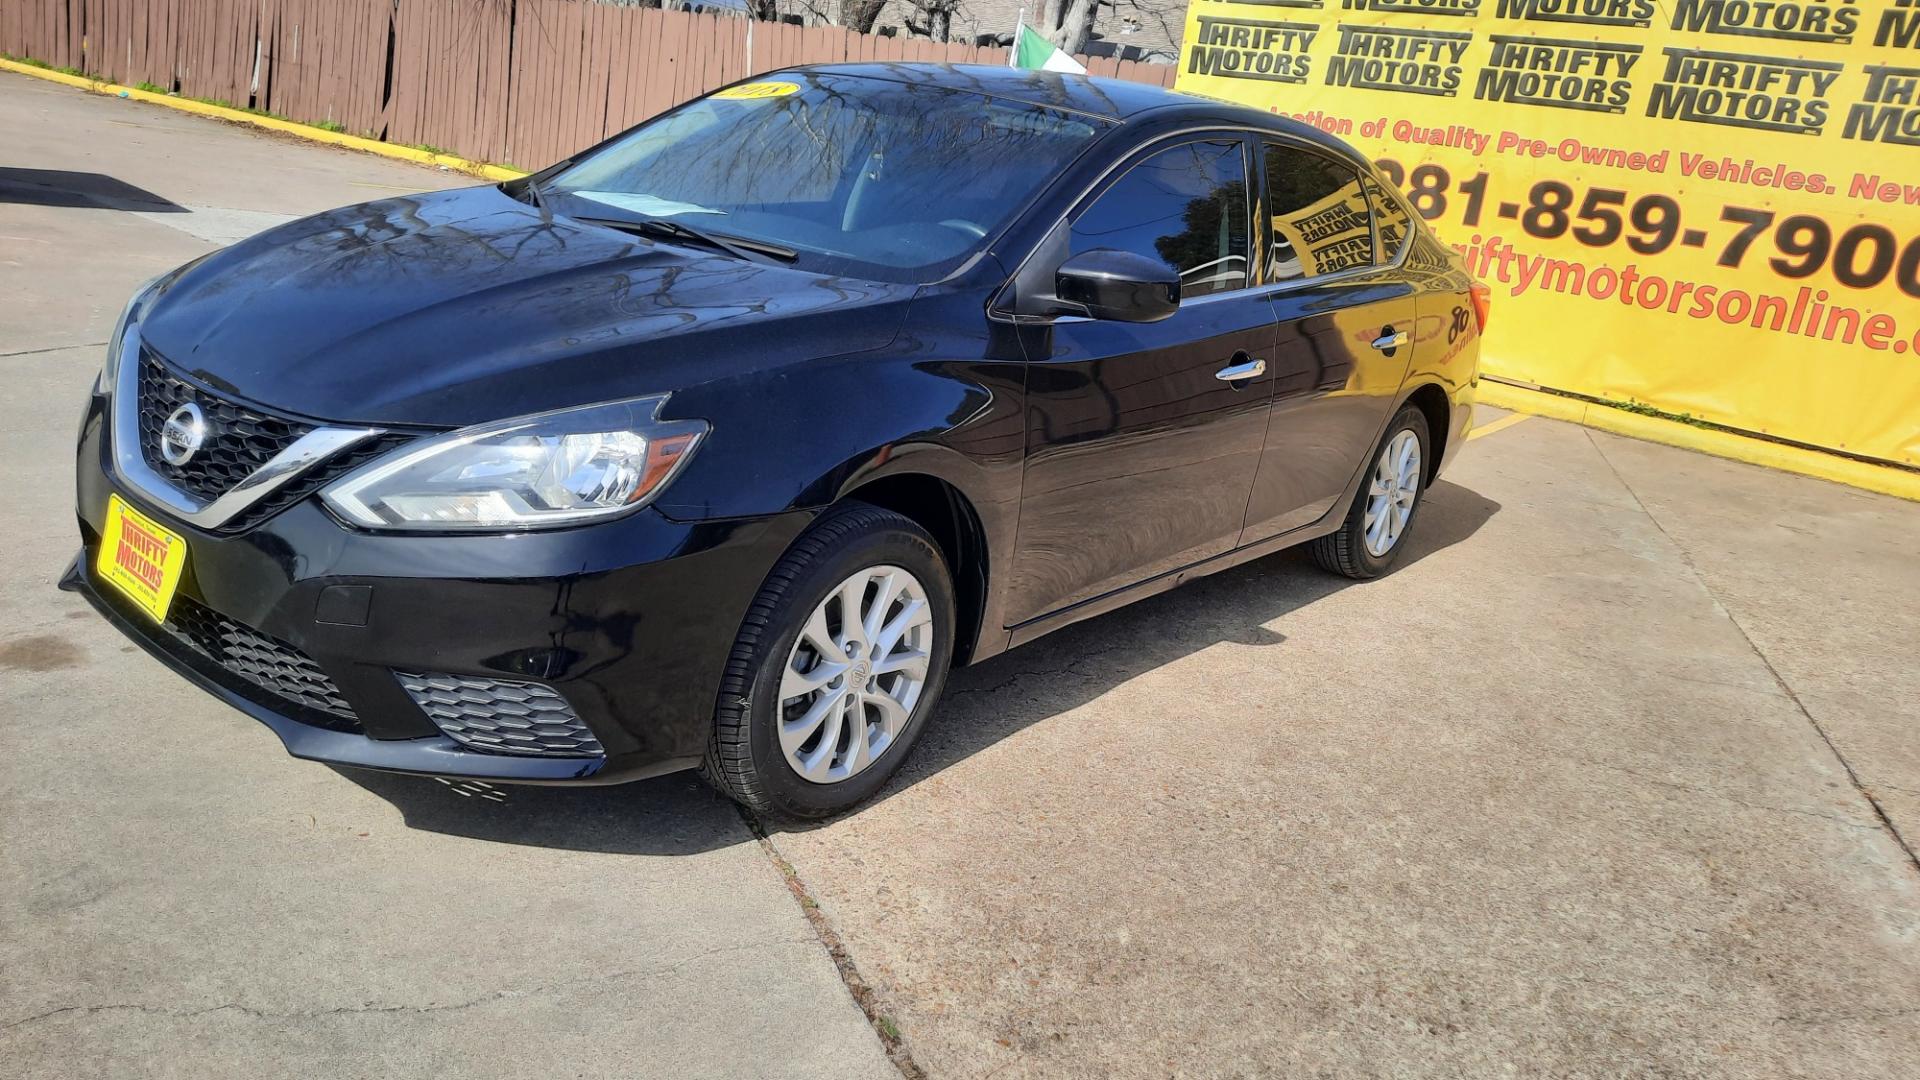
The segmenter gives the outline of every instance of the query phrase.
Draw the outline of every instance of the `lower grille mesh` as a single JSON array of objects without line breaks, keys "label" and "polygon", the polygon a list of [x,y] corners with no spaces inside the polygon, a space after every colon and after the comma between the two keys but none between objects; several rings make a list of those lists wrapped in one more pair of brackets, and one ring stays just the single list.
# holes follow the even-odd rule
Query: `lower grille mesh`
[{"label": "lower grille mesh", "polygon": [[559,694],[543,684],[439,673],[395,672],[406,692],[448,736],[473,749],[506,754],[567,757],[602,756],[605,749]]},{"label": "lower grille mesh", "polygon": [[331,726],[358,731],[359,727],[354,712],[329,676],[305,653],[185,597],[175,597],[166,626],[196,650],[240,678],[281,699],[335,718]]}]

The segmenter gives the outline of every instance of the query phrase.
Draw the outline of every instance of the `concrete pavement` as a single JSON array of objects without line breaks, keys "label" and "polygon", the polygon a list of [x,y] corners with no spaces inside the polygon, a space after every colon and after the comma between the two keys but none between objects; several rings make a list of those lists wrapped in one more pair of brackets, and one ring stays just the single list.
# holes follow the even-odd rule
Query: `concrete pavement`
[{"label": "concrete pavement", "polygon": [[[776,832],[764,849],[732,809],[685,776],[614,789],[481,791],[294,763],[266,731],[172,678],[50,584],[71,554],[71,428],[117,309],[137,282],[270,219],[464,179],[0,75],[0,358],[16,411],[0,432],[0,480],[8,485],[0,595],[0,1076],[548,1075],[785,1076],[892,1073],[875,1028],[899,1033],[912,1068],[934,1076],[1914,1076],[1920,1053],[1920,756],[1919,505],[1535,419],[1475,440],[1426,506],[1405,565],[1379,582],[1349,586],[1286,554],[1197,582],[960,673],[907,770],[872,807],[813,829]],[[871,990],[872,1023],[851,998],[827,943]]]},{"label": "concrete pavement", "polygon": [[[1198,582],[962,674],[905,779],[883,803],[822,829],[776,837],[887,1002],[917,1060],[946,1075],[1685,1076],[1912,1077],[1920,1052],[1920,874],[1795,697],[1794,679],[1809,671],[1803,699],[1875,787],[1912,784],[1913,699],[1897,696],[1914,669],[1913,533],[1920,506],[1534,419],[1472,444],[1425,508],[1409,563],[1379,582],[1347,587],[1286,556]],[[1714,542],[1730,516],[1747,539],[1736,548]],[[1767,505],[1736,509],[1741,491],[1772,492]],[[1843,552],[1859,577],[1816,565]],[[1777,656],[1759,626],[1788,638]]]}]

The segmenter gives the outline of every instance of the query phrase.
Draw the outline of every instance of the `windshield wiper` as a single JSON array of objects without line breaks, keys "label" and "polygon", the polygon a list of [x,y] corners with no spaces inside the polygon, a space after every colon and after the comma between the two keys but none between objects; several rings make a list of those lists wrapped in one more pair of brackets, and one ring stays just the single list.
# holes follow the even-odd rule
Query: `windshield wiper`
[{"label": "windshield wiper", "polygon": [[543,210],[547,209],[545,197],[536,185],[523,179],[506,181],[498,185],[498,189],[510,197]]},{"label": "windshield wiper", "polygon": [[664,236],[701,243],[745,259],[770,258],[783,262],[794,262],[799,254],[796,250],[768,242],[706,231],[680,222],[662,218],[622,219],[591,217],[577,217],[578,221],[645,236]]}]

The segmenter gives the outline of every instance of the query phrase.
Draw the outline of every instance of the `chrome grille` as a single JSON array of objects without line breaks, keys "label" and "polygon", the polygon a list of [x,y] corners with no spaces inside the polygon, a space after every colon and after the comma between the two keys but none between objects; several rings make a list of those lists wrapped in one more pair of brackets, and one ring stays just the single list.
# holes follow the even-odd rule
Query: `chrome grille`
[{"label": "chrome grille", "polygon": [[[154,353],[143,348],[139,356],[138,407],[140,452],[149,467],[177,488],[207,503],[219,498],[295,441],[314,429],[313,425],[267,413],[232,401],[173,374]],[[169,416],[189,402],[198,405],[206,418],[208,435],[200,449],[183,465],[170,464],[158,452],[160,432]]]},{"label": "chrome grille", "polygon": [[461,675],[396,671],[396,675],[411,698],[450,737],[472,749],[508,754],[571,757],[601,756],[605,750],[558,692],[542,684]]},{"label": "chrome grille", "polygon": [[414,433],[390,432],[366,440],[314,466],[240,512],[220,527],[223,531],[236,532],[247,530],[289,507],[317,493],[329,483],[390,451],[418,437]]},{"label": "chrome grille", "polygon": [[329,676],[312,658],[291,646],[183,596],[175,598],[165,626],[176,636],[235,676],[286,703],[326,715],[327,726],[356,731],[360,729],[353,710]]}]

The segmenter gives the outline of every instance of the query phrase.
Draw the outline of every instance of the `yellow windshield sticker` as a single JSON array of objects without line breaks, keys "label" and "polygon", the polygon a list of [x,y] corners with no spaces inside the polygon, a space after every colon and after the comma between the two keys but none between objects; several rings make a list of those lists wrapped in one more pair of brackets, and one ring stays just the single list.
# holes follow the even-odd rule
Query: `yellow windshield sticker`
[{"label": "yellow windshield sticker", "polygon": [[729,87],[716,92],[710,96],[717,99],[742,100],[752,100],[781,97],[793,94],[799,90],[798,84],[789,82],[770,81],[741,84]]}]

